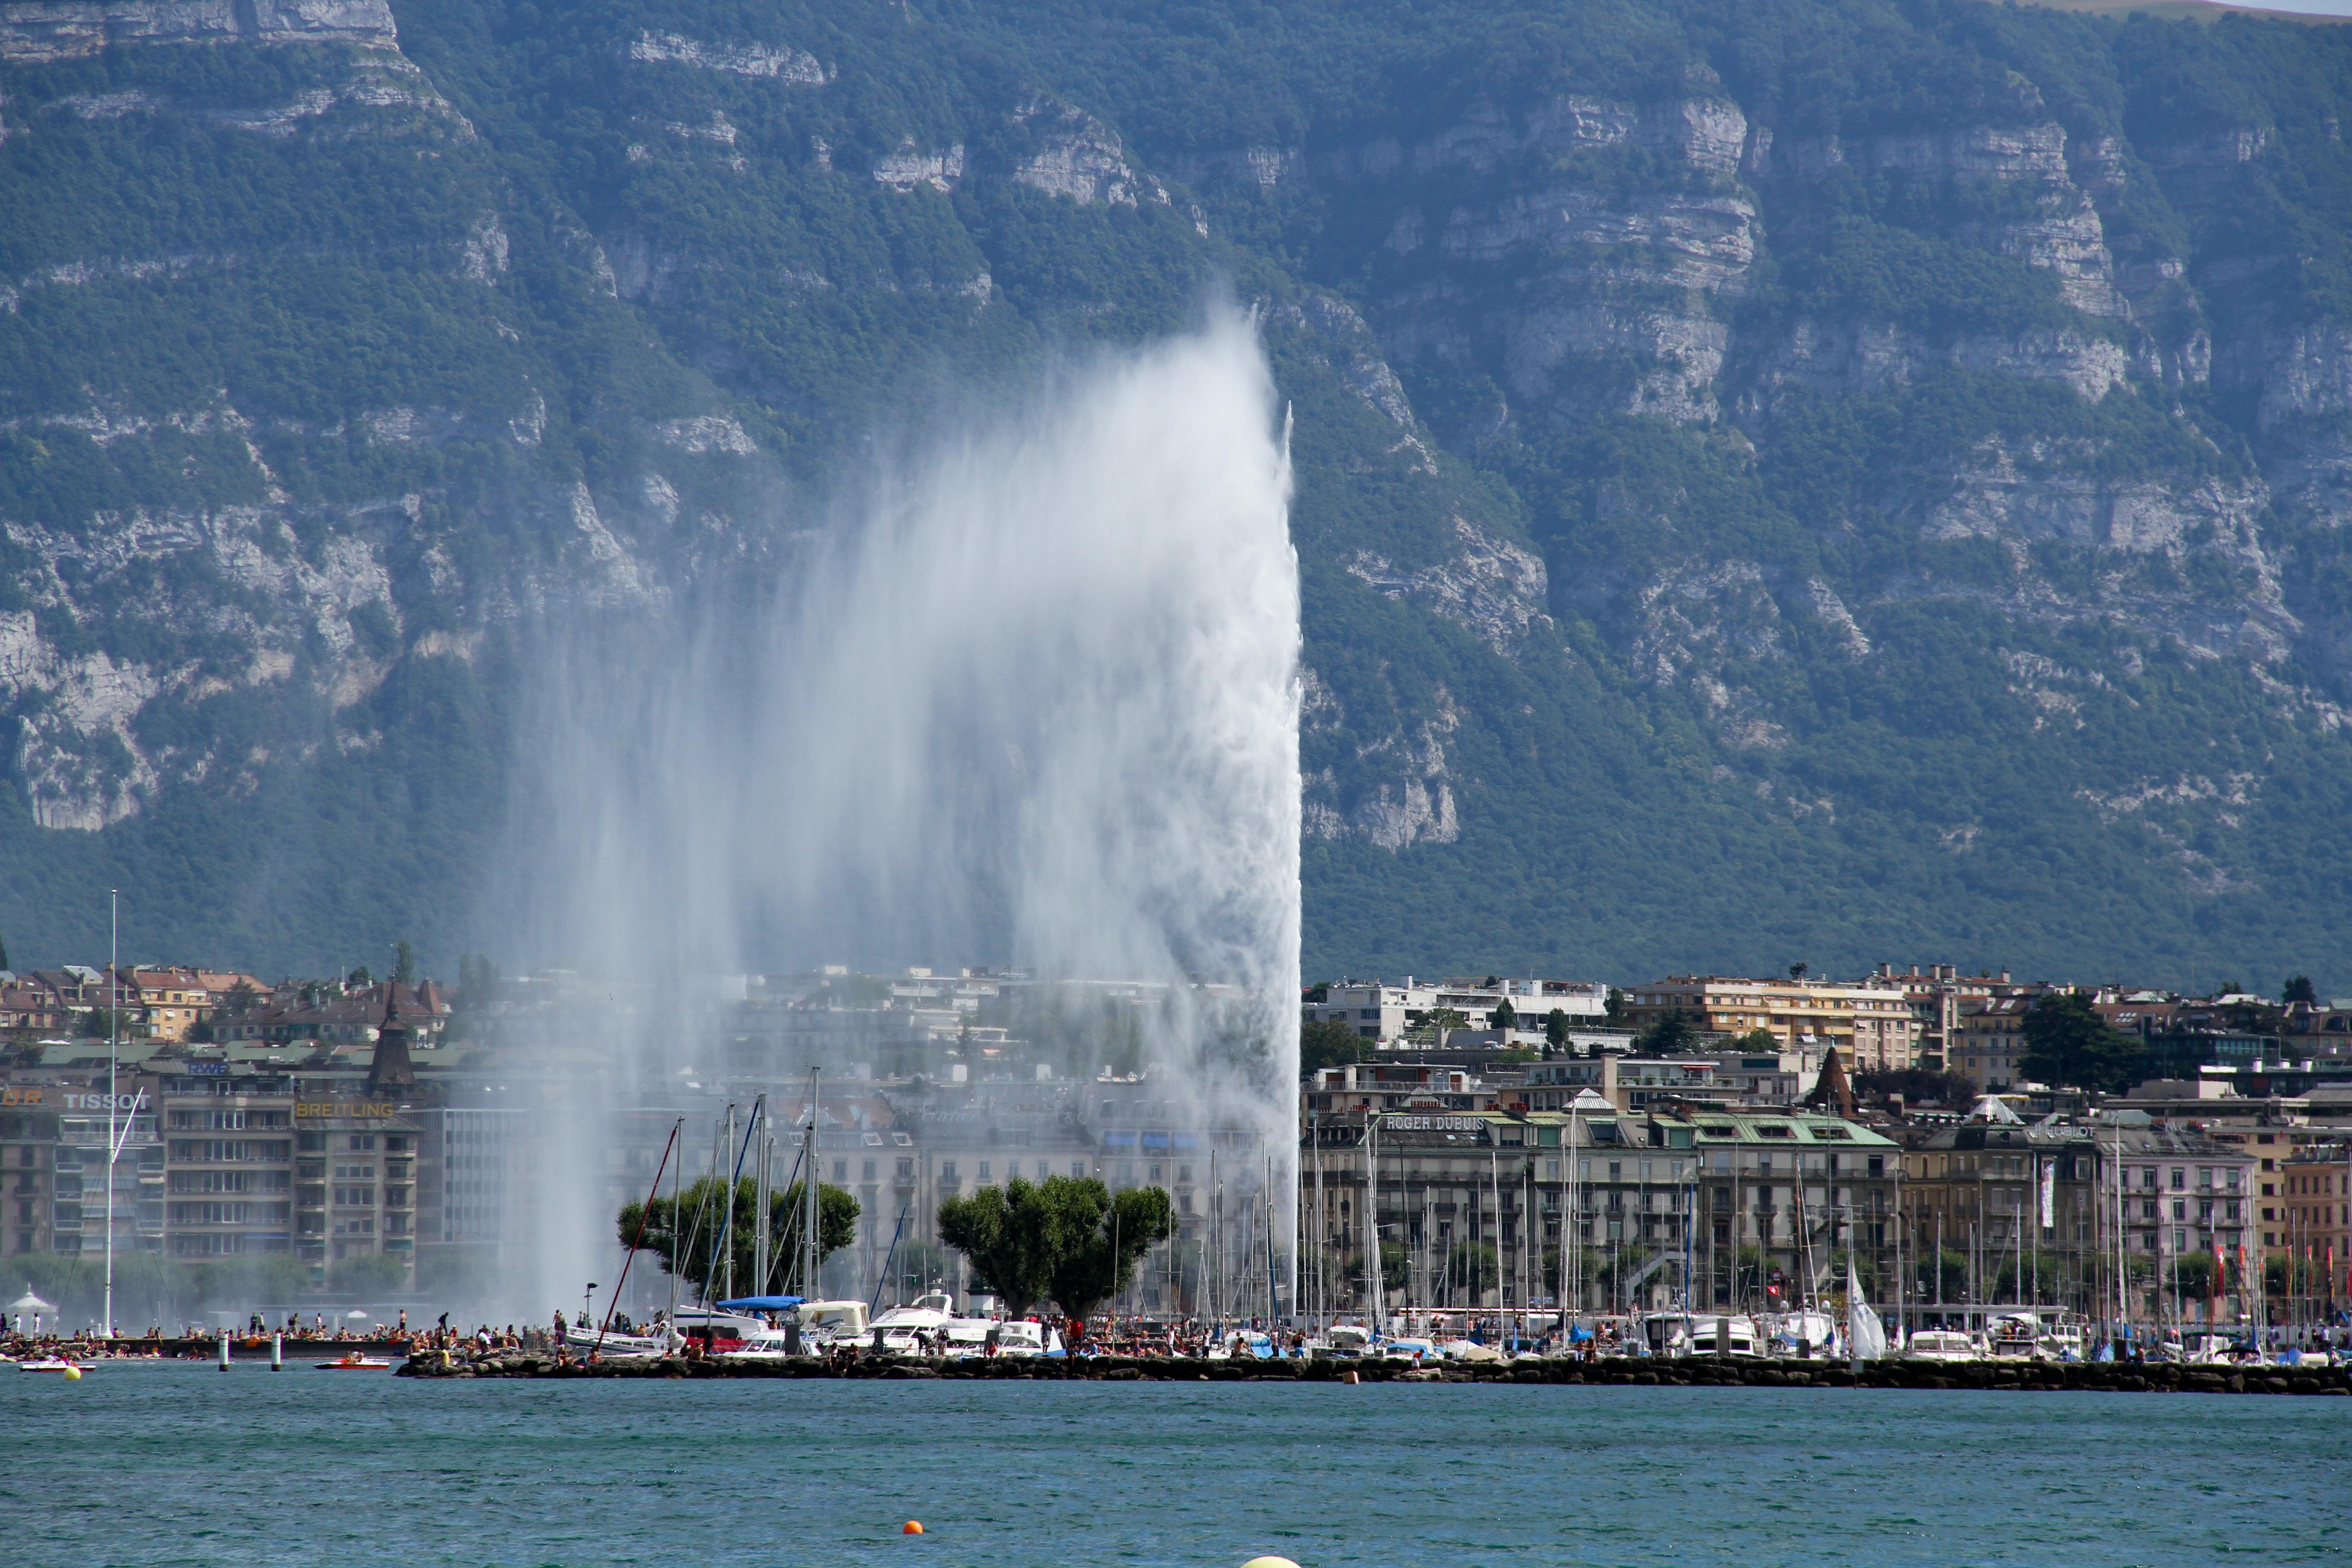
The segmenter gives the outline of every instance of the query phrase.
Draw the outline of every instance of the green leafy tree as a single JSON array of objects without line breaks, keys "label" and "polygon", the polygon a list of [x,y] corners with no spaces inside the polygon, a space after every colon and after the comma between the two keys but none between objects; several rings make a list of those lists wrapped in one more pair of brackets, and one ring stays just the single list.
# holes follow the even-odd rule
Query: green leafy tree
[{"label": "green leafy tree", "polygon": [[[718,1251],[722,1227],[728,1231],[728,1253],[732,1255],[734,1288],[740,1295],[765,1294],[772,1280],[783,1279],[799,1255],[803,1187],[800,1182],[770,1195],[769,1218],[771,1282],[756,1280],[758,1186],[753,1177],[740,1177],[735,1184],[731,1226],[722,1203],[726,1184],[705,1177],[674,1197],[657,1196],[649,1204],[633,1200],[620,1210],[615,1226],[619,1241],[626,1247],[642,1234],[641,1246],[659,1258],[666,1270],[699,1288],[717,1280],[723,1288],[727,1258]],[[842,1189],[820,1182],[818,1190],[820,1260],[854,1242],[861,1209],[856,1200]]]},{"label": "green leafy tree", "polygon": [[2026,1015],[2021,1028],[2027,1045],[2019,1065],[2027,1077],[2046,1082],[2107,1092],[2120,1091],[2135,1081],[2144,1064],[2144,1053],[2136,1039],[2107,1024],[2096,1012],[2086,994],[2051,994],[2043,996]]},{"label": "green leafy tree", "polygon": [[1300,1065],[1302,1073],[1310,1073],[1325,1068],[1346,1065],[1362,1059],[1365,1042],[1349,1025],[1332,1020],[1317,1020],[1302,1024],[1300,1034]]},{"label": "green leafy tree", "polygon": [[[1168,1238],[1173,1231],[1173,1208],[1168,1194],[1160,1188],[1148,1187],[1122,1191],[1110,1199],[1106,1214],[1053,1270],[1050,1286],[1053,1297],[1069,1317],[1082,1319],[1091,1316],[1101,1303],[1114,1298],[1130,1283],[1137,1263],[1151,1247]],[[1100,1182],[1083,1183],[1101,1191]]]},{"label": "green leafy tree", "polygon": [[1965,1250],[1945,1247],[1936,1260],[1919,1257],[1914,1263],[1915,1278],[1920,1301],[1958,1303],[1966,1300],[1969,1259]]},{"label": "green leafy tree", "polygon": [[1607,989],[1604,1000],[1604,1020],[1610,1027],[1624,1027],[1626,1018],[1626,1006],[1624,992],[1621,989],[1613,986]]},{"label": "green leafy tree", "polygon": [[1753,1053],[1777,1052],[1780,1042],[1768,1028],[1759,1026],[1738,1037],[1733,1043],[1735,1049]]},{"label": "green leafy tree", "polygon": [[1696,1041],[1697,1031],[1691,1016],[1682,1008],[1670,1008],[1643,1029],[1636,1037],[1636,1048],[1646,1055],[1669,1056],[1690,1049]]},{"label": "green leafy tree", "polygon": [[1508,998],[1505,997],[1490,1011],[1490,1023],[1492,1027],[1500,1030],[1510,1030],[1517,1027],[1517,1014]]},{"label": "green leafy tree", "polygon": [[1172,1208],[1163,1189],[1129,1189],[1114,1199],[1099,1179],[1054,1176],[1035,1184],[1020,1178],[940,1202],[939,1238],[963,1256],[975,1276],[1002,1300],[1010,1314],[1023,1315],[1049,1297],[1070,1317],[1083,1317],[1127,1284],[1138,1258],[1172,1230]]},{"label": "green leafy tree", "polygon": [[1466,1029],[1468,1020],[1459,1010],[1449,1007],[1440,1007],[1424,1013],[1413,1033],[1415,1037],[1433,1045],[1442,1046],[1447,1032]]},{"label": "green leafy tree", "polygon": [[394,983],[402,984],[414,984],[415,978],[412,944],[404,940],[397,942],[395,946],[394,969],[391,977]]},{"label": "green leafy tree", "polygon": [[1564,1010],[1555,1007],[1547,1014],[1545,1021],[1545,1034],[1548,1049],[1556,1049],[1570,1043],[1570,1022]]},{"label": "green leafy tree", "polygon": [[[2283,986],[2282,1005],[2291,1005],[2296,1004],[2315,1005],[2317,1000],[2314,983],[2308,975],[2297,974],[2287,979]],[[0,968],[5,968],[5,949],[0,949]]]}]

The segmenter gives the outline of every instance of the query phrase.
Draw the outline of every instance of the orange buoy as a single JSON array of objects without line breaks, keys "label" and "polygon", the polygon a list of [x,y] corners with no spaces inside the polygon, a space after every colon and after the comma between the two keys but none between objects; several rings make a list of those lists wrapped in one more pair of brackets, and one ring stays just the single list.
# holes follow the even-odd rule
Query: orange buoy
[{"label": "orange buoy", "polygon": [[909,1520],[902,1525],[902,1534],[908,1535],[919,1535],[924,1533],[924,1526],[919,1521]]}]

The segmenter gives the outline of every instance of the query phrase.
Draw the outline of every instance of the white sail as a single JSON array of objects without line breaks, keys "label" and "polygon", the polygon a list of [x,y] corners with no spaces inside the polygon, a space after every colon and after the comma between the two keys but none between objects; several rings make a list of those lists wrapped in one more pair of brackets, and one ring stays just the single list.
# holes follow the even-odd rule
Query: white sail
[{"label": "white sail", "polygon": [[1849,1321],[1848,1335],[1852,1359],[1858,1361],[1882,1359],[1886,1353],[1885,1331],[1878,1317],[1865,1301],[1854,1269],[1850,1260],[1848,1283]]}]

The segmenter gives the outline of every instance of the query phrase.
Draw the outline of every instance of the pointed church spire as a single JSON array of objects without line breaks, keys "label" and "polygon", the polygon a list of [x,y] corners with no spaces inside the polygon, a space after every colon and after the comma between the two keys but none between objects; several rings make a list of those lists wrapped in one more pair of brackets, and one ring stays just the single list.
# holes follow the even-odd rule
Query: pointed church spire
[{"label": "pointed church spire", "polygon": [[376,1045],[365,1086],[371,1096],[389,1091],[414,1089],[416,1080],[409,1054],[410,1030],[399,1018],[397,1002],[399,984],[389,981],[385,983],[386,1003],[384,1016],[379,1026]]}]

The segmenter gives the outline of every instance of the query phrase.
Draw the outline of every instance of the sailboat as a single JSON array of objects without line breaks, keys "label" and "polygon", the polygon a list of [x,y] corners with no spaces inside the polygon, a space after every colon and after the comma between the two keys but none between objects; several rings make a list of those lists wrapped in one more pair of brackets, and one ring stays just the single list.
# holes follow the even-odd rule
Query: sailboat
[{"label": "sailboat", "polygon": [[1851,1358],[1854,1363],[1883,1359],[1887,1352],[1887,1341],[1884,1325],[1864,1299],[1854,1267],[1850,1259],[1848,1276],[1848,1343]]}]

